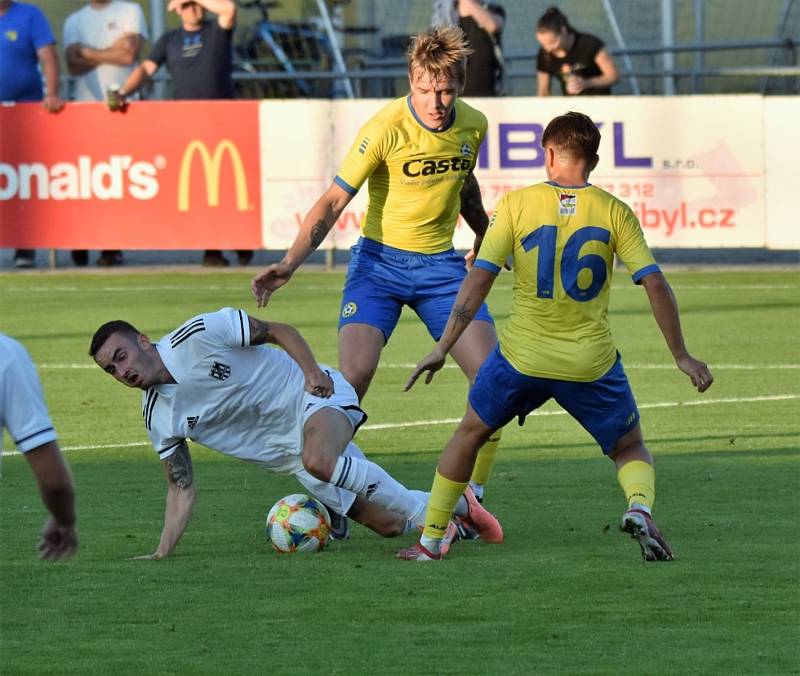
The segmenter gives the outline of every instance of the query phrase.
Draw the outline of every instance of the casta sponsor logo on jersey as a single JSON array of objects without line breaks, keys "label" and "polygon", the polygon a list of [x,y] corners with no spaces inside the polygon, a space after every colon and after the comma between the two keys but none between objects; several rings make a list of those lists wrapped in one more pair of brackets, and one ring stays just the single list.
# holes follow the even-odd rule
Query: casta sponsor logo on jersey
[{"label": "casta sponsor logo on jersey", "polygon": [[472,166],[471,157],[453,157],[451,158],[438,160],[428,159],[413,159],[403,164],[403,173],[409,177],[428,176],[450,172],[469,171]]},{"label": "casta sponsor logo on jersey", "polygon": [[120,200],[131,197],[137,200],[151,200],[159,194],[158,170],[167,162],[162,156],[156,157],[152,162],[136,160],[130,155],[110,155],[106,159],[97,161],[86,155],[80,155],[72,162],[58,162],[50,165],[38,162],[22,163],[15,165],[0,162],[0,200],[10,200],[16,198],[22,200]]}]

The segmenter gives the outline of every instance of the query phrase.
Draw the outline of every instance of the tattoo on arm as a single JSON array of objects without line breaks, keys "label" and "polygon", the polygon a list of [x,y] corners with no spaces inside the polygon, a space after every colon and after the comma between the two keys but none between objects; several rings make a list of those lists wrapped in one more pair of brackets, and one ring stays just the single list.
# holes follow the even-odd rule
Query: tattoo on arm
[{"label": "tattoo on arm", "polygon": [[482,236],[485,232],[488,226],[488,218],[483,205],[479,186],[477,180],[471,172],[466,179],[460,193],[461,203],[461,207],[460,212],[469,226],[478,236]]},{"label": "tattoo on arm", "polygon": [[178,447],[175,453],[164,461],[166,465],[168,480],[180,490],[185,490],[192,486],[193,480],[193,472],[190,454],[189,453],[188,444],[184,441]]},{"label": "tattoo on arm", "polygon": [[256,319],[253,317],[248,315],[250,334],[250,345],[261,345],[271,341],[272,339],[270,323]]},{"label": "tattoo on arm", "polygon": [[468,310],[466,305],[454,305],[450,315],[453,316],[456,322],[465,324],[469,324],[472,319],[472,313]]},{"label": "tattoo on arm", "polygon": [[310,234],[310,243],[314,249],[318,248],[324,240],[327,235],[330,228],[325,222],[324,220],[320,220],[312,226]]}]

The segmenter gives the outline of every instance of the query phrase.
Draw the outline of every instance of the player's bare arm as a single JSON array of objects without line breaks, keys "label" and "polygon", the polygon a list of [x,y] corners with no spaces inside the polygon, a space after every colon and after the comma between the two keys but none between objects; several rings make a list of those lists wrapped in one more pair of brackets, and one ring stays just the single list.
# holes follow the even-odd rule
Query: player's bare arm
[{"label": "player's bare arm", "polygon": [[294,241],[281,262],[271,265],[252,279],[251,289],[258,307],[265,307],[272,293],[288,282],[296,269],[304,262],[307,257],[321,245],[328,233],[353,197],[334,182],[317,201],[307,214]]},{"label": "player's bare arm", "polygon": [[653,314],[679,369],[688,375],[693,385],[701,392],[706,391],[713,382],[713,376],[705,363],[696,359],[689,354],[685,345],[681,329],[677,302],[670,286],[664,275],[660,271],[646,275],[641,281],[647,293]]},{"label": "player's bare arm", "polygon": [[461,204],[460,213],[470,228],[472,229],[476,236],[470,260],[477,256],[488,225],[489,220],[483,205],[480,189],[477,179],[471,171],[465,181],[460,193]]},{"label": "player's bare arm", "polygon": [[463,282],[460,288],[443,334],[433,351],[417,364],[404,389],[408,391],[414,384],[423,372],[428,371],[425,381],[426,385],[432,381],[434,374],[444,366],[447,355],[478,311],[488,295],[497,276],[482,268],[472,268]]},{"label": "player's bare arm", "polygon": [[196,497],[191,458],[186,441],[182,441],[171,456],[163,461],[163,467],[168,483],[164,525],[158,547],[154,553],[134,558],[145,560],[154,560],[164,558],[172,552],[183,534],[191,517]]},{"label": "player's bare arm", "polygon": [[272,322],[268,323],[248,316],[250,331],[250,345],[258,345],[269,343],[276,344],[285,350],[301,368],[305,376],[305,390],[311,394],[319,397],[328,398],[334,393],[334,386],[331,377],[320,369],[309,345],[298,331],[290,325]]},{"label": "player's bare arm", "polygon": [[43,503],[51,514],[43,528],[39,545],[40,559],[53,561],[67,559],[74,554],[78,546],[76,523],[74,488],[70,471],[59,449],[57,442],[51,441],[28,452],[25,456],[38,482]]}]

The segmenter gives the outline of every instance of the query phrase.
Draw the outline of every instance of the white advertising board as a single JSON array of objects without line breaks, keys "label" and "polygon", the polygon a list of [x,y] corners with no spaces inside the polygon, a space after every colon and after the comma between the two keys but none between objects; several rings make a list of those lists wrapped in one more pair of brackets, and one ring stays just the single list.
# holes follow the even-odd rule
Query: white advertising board
[{"label": "white advertising board", "polygon": [[797,165],[800,154],[800,97],[775,97],[765,99],[764,104],[765,134],[767,226],[766,245],[774,249],[800,249],[800,228],[797,197],[800,190],[800,172]]},{"label": "white advertising board", "polygon": [[[589,180],[626,201],[639,217],[650,246],[658,248],[764,247],[766,229],[764,100],[761,96],[689,97],[502,98],[471,101],[487,115],[490,126],[475,169],[489,214],[505,192],[546,179],[540,137],[549,120],[571,109],[590,115],[601,128],[600,163]],[[262,102],[261,114],[264,238],[267,248],[287,248],[305,214],[331,182],[341,160],[363,124],[387,102],[378,100],[315,102]],[[323,246],[344,249],[356,241],[368,196],[363,188],[349,205]],[[456,230],[455,243],[458,248],[471,247],[473,232],[461,221]],[[791,113],[776,108],[775,115],[786,116]]]}]

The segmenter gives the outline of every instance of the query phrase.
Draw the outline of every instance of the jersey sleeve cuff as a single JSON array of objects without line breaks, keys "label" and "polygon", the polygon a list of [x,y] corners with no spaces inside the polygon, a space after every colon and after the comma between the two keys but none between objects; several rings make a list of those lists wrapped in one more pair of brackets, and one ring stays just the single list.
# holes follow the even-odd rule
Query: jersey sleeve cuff
[{"label": "jersey sleeve cuff", "polygon": [[358,189],[352,186],[339,176],[337,175],[334,179],[334,183],[340,187],[346,192],[352,196],[357,195]]},{"label": "jersey sleeve cuff", "polygon": [[237,310],[239,326],[239,332],[241,339],[241,347],[245,347],[250,345],[250,328],[248,315],[242,309]]},{"label": "jersey sleeve cuff", "polygon": [[640,284],[642,279],[646,276],[652,273],[661,272],[660,267],[656,264],[651,264],[642,268],[633,274],[632,277],[633,283]]},{"label": "jersey sleeve cuff", "polygon": [[501,272],[501,267],[484,259],[478,259],[473,263],[474,267],[485,269],[493,274],[497,275]]}]

